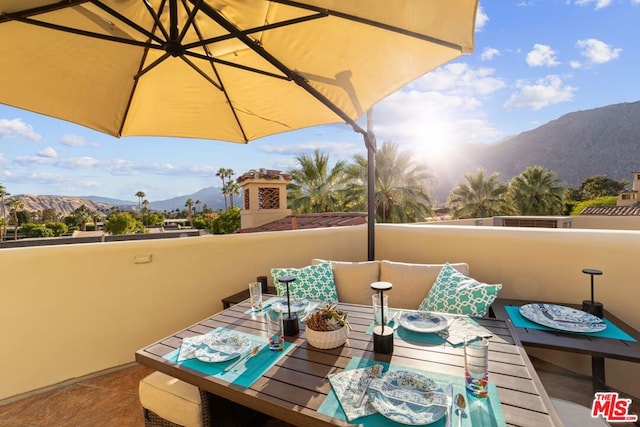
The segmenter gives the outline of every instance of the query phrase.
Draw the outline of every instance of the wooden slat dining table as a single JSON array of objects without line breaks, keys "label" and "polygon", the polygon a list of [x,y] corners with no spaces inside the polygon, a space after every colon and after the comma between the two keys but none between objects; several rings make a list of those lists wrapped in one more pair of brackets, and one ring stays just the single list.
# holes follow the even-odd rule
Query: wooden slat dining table
[{"label": "wooden slat dining table", "polygon": [[[299,336],[286,338],[296,346],[248,388],[232,384],[169,360],[163,357],[179,348],[183,338],[203,334],[220,327],[266,337],[266,326],[261,316],[253,316],[246,313],[251,306],[244,301],[135,352],[137,362],[201,388],[219,398],[225,399],[294,425],[305,426],[354,425],[317,411],[332,389],[327,375],[343,371],[354,357],[375,360],[424,371],[463,377],[464,355],[461,346],[441,345],[428,345],[395,337],[393,354],[385,355],[374,352],[372,335],[367,333],[372,320],[372,309],[368,306],[341,304],[337,307],[348,312],[351,329],[347,343],[343,346],[328,350],[320,350],[308,345],[304,337],[304,325],[301,324]],[[490,379],[496,386],[504,419],[507,426],[562,426],[561,422],[539,378],[511,326],[503,320],[479,317],[478,324],[493,333],[489,346],[489,365]]]}]

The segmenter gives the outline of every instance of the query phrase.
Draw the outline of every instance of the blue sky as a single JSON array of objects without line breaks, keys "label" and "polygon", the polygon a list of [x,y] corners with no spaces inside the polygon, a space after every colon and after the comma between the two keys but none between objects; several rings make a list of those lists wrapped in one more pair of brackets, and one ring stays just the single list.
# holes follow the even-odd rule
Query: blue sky
[{"label": "blue sky", "polygon": [[[447,156],[447,147],[470,142],[491,143],[536,127],[570,112],[613,104],[640,101],[640,24],[640,0],[485,0],[480,2],[476,28],[476,50],[426,75],[377,104],[374,109],[375,132],[380,145],[384,141],[396,142],[402,151],[413,151],[416,162],[450,162],[456,160]],[[115,138],[59,120],[0,105],[0,181],[11,194],[37,194],[78,196],[93,195],[133,200],[137,191],[143,190],[150,202],[193,193],[205,187],[221,185],[215,173],[220,167],[231,168],[238,175],[250,169],[265,167],[286,170],[296,166],[295,157],[318,148],[329,154],[332,160],[351,159],[353,155],[366,153],[361,136],[344,124],[315,127],[259,139],[246,145],[215,141],[169,138]]]}]

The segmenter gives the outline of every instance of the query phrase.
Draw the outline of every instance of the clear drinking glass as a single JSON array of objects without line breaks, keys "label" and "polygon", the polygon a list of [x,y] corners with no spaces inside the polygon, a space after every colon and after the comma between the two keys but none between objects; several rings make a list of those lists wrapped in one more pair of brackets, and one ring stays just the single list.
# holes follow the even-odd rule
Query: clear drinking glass
[{"label": "clear drinking glass", "polygon": [[283,313],[273,310],[269,310],[264,314],[269,338],[269,349],[273,351],[279,351],[284,349],[284,334],[283,317]]},{"label": "clear drinking glass", "polygon": [[263,301],[262,300],[262,284],[259,282],[250,282],[249,285],[249,289],[251,306],[254,311],[258,311],[262,310]]},{"label": "clear drinking glass", "polygon": [[384,318],[385,316],[384,322],[386,326],[388,318],[388,295],[383,294],[382,302],[383,306],[381,305],[380,298],[380,294],[372,294],[373,317],[375,326],[382,326],[381,320],[382,312],[382,308],[384,308]]},{"label": "clear drinking glass", "polygon": [[464,347],[465,377],[465,385],[468,393],[478,398],[484,398],[488,397],[488,348],[489,340],[482,337],[470,336],[465,338]]}]

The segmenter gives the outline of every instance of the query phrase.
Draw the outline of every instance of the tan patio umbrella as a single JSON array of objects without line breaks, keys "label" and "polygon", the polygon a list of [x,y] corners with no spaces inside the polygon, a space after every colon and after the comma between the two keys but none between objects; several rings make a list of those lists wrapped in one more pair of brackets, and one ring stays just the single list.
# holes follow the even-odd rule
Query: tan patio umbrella
[{"label": "tan patio umbrella", "polygon": [[[268,135],[321,124],[345,122],[364,135],[371,161],[376,140],[355,122],[370,106],[427,72],[463,54],[472,51],[477,0],[197,0],[0,0],[0,103],[63,119],[118,137],[130,135],[165,136],[212,139],[244,143]],[[374,216],[370,216],[370,258],[372,254]]]}]

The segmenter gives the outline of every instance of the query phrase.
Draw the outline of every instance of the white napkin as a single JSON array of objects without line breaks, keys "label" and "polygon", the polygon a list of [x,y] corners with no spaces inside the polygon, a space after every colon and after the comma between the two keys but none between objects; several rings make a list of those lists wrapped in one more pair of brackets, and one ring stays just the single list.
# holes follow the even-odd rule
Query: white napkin
[{"label": "white napkin", "polygon": [[195,351],[210,338],[205,334],[196,336],[184,338],[182,342],[178,356],[177,362],[181,362],[188,359],[195,358]]},{"label": "white napkin", "polygon": [[463,317],[456,317],[458,318],[453,318],[452,323],[446,330],[439,332],[439,335],[452,345],[456,345],[464,343],[465,336],[477,336],[489,338],[493,336],[491,332],[485,328],[476,324],[473,320]]}]

